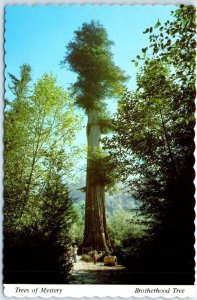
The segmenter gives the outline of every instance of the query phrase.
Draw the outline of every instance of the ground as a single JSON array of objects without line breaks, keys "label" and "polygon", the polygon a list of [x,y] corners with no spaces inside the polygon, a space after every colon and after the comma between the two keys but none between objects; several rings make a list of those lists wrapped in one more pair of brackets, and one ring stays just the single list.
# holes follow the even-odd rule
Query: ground
[{"label": "ground", "polygon": [[120,283],[120,279],[125,272],[125,267],[121,265],[113,266],[105,266],[103,262],[97,262],[97,264],[94,264],[92,260],[92,262],[88,262],[82,261],[80,256],[79,255],[77,261],[74,265],[74,267],[72,273],[71,272],[69,283],[72,284],[116,284]]},{"label": "ground", "polygon": [[[95,266],[93,262],[88,262],[82,261],[80,256],[78,256],[77,263],[74,263],[74,267],[70,275],[68,284],[107,284],[136,285],[152,285],[173,284],[177,285],[182,284],[189,282],[190,278],[190,274],[187,273],[183,274],[179,272],[148,272],[138,271],[127,270],[123,265],[111,266],[104,266],[104,262],[98,262]],[[186,280],[187,276],[189,279]]]}]

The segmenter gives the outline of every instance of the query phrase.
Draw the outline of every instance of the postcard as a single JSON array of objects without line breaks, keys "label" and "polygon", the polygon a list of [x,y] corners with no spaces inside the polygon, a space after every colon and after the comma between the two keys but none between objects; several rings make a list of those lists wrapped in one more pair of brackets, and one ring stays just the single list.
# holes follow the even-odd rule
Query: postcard
[{"label": "postcard", "polygon": [[57,4],[48,5],[8,4],[4,5],[4,116],[3,239],[3,289],[6,297],[118,297],[181,297],[195,297],[195,228],[194,143],[195,113],[196,8],[193,4],[141,5]]}]

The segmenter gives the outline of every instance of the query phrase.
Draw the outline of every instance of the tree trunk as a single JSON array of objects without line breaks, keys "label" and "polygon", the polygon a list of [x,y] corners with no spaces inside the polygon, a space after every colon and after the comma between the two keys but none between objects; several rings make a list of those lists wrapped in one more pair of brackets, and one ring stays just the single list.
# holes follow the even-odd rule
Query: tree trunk
[{"label": "tree trunk", "polygon": [[[99,170],[95,166],[99,164],[98,155],[99,151],[101,151],[100,146],[101,131],[100,130],[99,120],[98,119],[99,113],[96,109],[92,109],[88,111],[87,136],[87,142],[88,146],[87,155],[87,164],[86,187],[86,193],[85,216],[85,228],[83,246],[86,247],[91,247],[95,250],[108,250],[108,237],[106,225],[105,206],[105,199],[104,184],[101,177],[101,172],[96,172]],[[100,165],[99,168],[100,171]]]}]

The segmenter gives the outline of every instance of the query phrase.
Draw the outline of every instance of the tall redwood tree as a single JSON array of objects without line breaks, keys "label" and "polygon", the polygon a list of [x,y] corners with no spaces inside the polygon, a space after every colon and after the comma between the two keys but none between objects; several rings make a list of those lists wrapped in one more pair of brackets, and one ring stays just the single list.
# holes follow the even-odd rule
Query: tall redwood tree
[{"label": "tall redwood tree", "polygon": [[73,90],[73,94],[76,98],[76,104],[84,109],[88,117],[87,128],[87,165],[86,188],[85,223],[84,241],[83,243],[84,247],[91,247],[98,250],[104,250],[108,249],[108,237],[106,225],[105,204],[105,179],[106,175],[102,164],[102,152],[100,144],[101,135],[103,132],[103,128],[107,128],[109,123],[109,117],[107,116],[106,105],[107,98],[118,96],[123,89],[123,83],[127,78],[121,69],[114,64],[112,57],[111,46],[114,44],[108,38],[106,30],[97,22],[92,21],[88,24],[84,23],[80,29],[74,32],[74,38],[68,45],[66,55],[63,62],[65,64],[69,64],[71,70],[78,74],[77,80],[72,86]]}]

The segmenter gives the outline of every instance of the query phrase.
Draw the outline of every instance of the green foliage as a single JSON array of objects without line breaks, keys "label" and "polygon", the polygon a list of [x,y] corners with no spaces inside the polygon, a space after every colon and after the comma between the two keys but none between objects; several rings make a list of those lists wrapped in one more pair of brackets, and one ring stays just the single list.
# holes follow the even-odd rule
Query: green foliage
[{"label": "green foliage", "polygon": [[92,256],[87,254],[83,254],[81,257],[81,261],[82,260],[86,262],[92,262],[93,261]]},{"label": "green foliage", "polygon": [[29,90],[29,86],[28,86],[31,80],[31,76],[30,75],[31,71],[31,67],[29,65],[25,64],[19,69],[21,69],[20,74],[20,79],[16,78],[14,75],[9,73],[12,83],[12,85],[9,85],[9,87],[12,92],[15,96],[16,98],[21,99],[26,97]]},{"label": "green foliage", "polygon": [[19,230],[9,231],[4,232],[4,282],[10,284],[22,282],[28,284],[33,284],[37,283],[44,284],[58,284],[67,282],[69,273],[71,266],[70,260],[63,254],[68,250],[68,246],[65,241],[64,245],[59,244],[51,237],[45,235],[43,231],[35,227],[30,227],[26,226]]},{"label": "green foliage", "polygon": [[[16,98],[9,102],[9,107],[5,111],[5,132],[4,139],[5,143],[4,162],[4,233],[6,244],[5,266],[8,271],[5,276],[7,282],[12,283],[18,281],[30,283],[34,281],[32,274],[33,270],[42,270],[36,281],[37,283],[65,281],[71,266],[69,258],[64,256],[72,241],[70,234],[71,225],[75,222],[76,214],[67,186],[69,180],[74,174],[74,168],[79,151],[72,144],[76,132],[80,127],[79,118],[75,115],[73,103],[64,90],[56,85],[55,76],[46,74],[29,89],[30,69],[25,66],[21,68],[21,80],[16,79],[14,75],[10,76],[13,84],[12,90]],[[13,268],[20,273],[18,280],[12,273]],[[45,274],[52,271],[54,272],[50,279]],[[12,256],[18,260],[17,264],[13,261]]]},{"label": "green foliage", "polygon": [[99,24],[99,22],[92,21],[89,23],[84,23],[80,30],[75,31],[75,35],[73,41],[70,42],[67,47],[67,52],[62,64],[69,64],[70,69],[78,74],[78,78],[75,84],[72,85],[73,93],[76,97],[76,103],[81,107],[87,110],[94,108],[102,110],[103,102],[104,99],[120,94],[123,88],[122,83],[126,80],[126,76],[124,74],[114,63],[112,59],[111,46],[114,44],[108,38],[107,33],[103,26]]},{"label": "green foliage", "polygon": [[99,115],[99,125],[101,132],[101,133],[106,134],[114,130],[115,128],[115,126],[114,126],[112,118],[109,117],[109,114],[106,113],[108,112],[104,112]]},{"label": "green foliage", "polygon": [[90,177],[91,175],[94,179],[94,184],[99,184],[105,186],[106,190],[110,189],[116,183],[117,179],[115,176],[116,175],[115,168],[115,163],[109,156],[102,152],[97,150],[93,153],[95,154],[88,158]]},{"label": "green foliage", "polygon": [[50,174],[47,181],[43,195],[42,201],[43,201],[41,208],[42,214],[41,222],[40,226],[47,236],[51,236],[54,240],[60,243],[64,243],[69,237],[69,233],[68,229],[70,228],[75,216],[75,212],[73,206],[73,201],[69,194],[69,193],[66,187],[62,182],[58,174]]},{"label": "green foliage", "polygon": [[114,249],[122,245],[123,241],[129,238],[141,238],[146,236],[147,234],[147,230],[150,229],[151,225],[151,220],[148,220],[148,218],[143,216],[137,216],[131,213],[131,210],[129,213],[123,210],[118,212],[117,212],[112,215],[108,217],[108,227],[109,235],[112,247]]},{"label": "green foliage", "polygon": [[[109,153],[115,155],[120,174],[123,179],[129,178],[131,182],[131,186],[135,187],[137,199],[143,199],[148,186],[155,186],[154,190],[155,195],[148,197],[154,199],[161,200],[167,196],[164,191],[163,187],[169,184],[168,180],[172,181],[176,176],[183,176],[182,167],[185,173],[191,172],[191,166],[194,146],[193,141],[194,113],[194,100],[195,90],[193,80],[195,61],[194,63],[193,48],[186,46],[189,44],[193,45],[194,41],[194,7],[188,6],[177,9],[173,14],[177,18],[172,22],[167,21],[163,28],[158,28],[166,33],[169,39],[172,39],[172,45],[180,55],[183,51],[190,53],[189,65],[190,71],[187,75],[187,79],[183,76],[179,76],[180,68],[188,70],[183,61],[175,61],[174,53],[167,49],[158,53],[153,52],[153,59],[146,59],[144,64],[137,77],[137,81],[138,87],[136,92],[130,92],[126,91],[119,102],[118,113],[114,122],[117,129],[117,134],[112,137],[109,148]],[[174,33],[178,34],[182,47],[175,37],[173,37]],[[150,37],[151,43],[150,48],[153,48],[153,43],[154,33]],[[154,41],[160,48],[160,42],[155,37]],[[153,32],[150,29],[145,32]],[[172,80],[176,75],[176,81]],[[156,29],[161,25],[157,24]],[[185,23],[184,32],[182,30]]]},{"label": "green foliage", "polygon": [[69,231],[70,238],[73,242],[74,243],[78,245],[82,245],[83,240],[84,228],[84,216],[83,218],[82,213],[76,205],[74,205],[75,212],[75,216],[74,221],[71,225],[70,232]]},{"label": "green foliage", "polygon": [[[179,269],[181,260],[182,269],[193,273],[193,237],[194,227],[193,223],[194,215],[194,172],[193,168],[194,162],[194,130],[195,120],[194,116],[195,80],[195,8],[191,6],[182,6],[173,12],[174,20],[166,22],[163,26],[158,22],[155,27],[148,28],[144,33],[150,33],[150,46],[142,51],[149,53],[152,48],[152,56],[137,57],[137,61],[142,59],[144,63],[137,76],[137,90],[133,92],[126,91],[119,103],[118,110],[114,122],[116,126],[116,134],[110,139],[105,139],[105,147],[116,162],[117,168],[117,173],[129,187],[132,195],[143,203],[141,210],[153,217],[156,221],[154,228],[154,239],[147,243],[146,247],[150,248],[148,252],[150,255],[153,248],[157,249],[157,265],[164,269]],[[184,247],[180,246],[183,239],[187,241]]]},{"label": "green foliage", "polygon": [[[187,5],[181,5],[179,8],[172,12],[172,15],[175,19],[171,21],[168,20],[163,24],[158,20],[154,28],[147,28],[144,33],[146,34],[149,33],[150,44],[148,50],[154,57],[159,59],[171,66],[171,77],[185,87],[189,85],[191,89],[195,81],[195,76],[194,69],[195,71],[196,41],[196,19],[195,15],[196,11],[195,6]],[[144,58],[144,62],[147,63],[149,59],[148,56]],[[136,58],[140,60],[140,56]]]},{"label": "green foliage", "polygon": [[[5,193],[5,221],[4,225],[10,227],[15,227],[32,222],[32,218],[37,218],[39,207],[36,200],[41,198],[49,172],[55,171],[60,171],[60,175],[68,177],[75,163],[74,156],[76,149],[71,146],[76,130],[79,128],[79,121],[74,112],[72,103],[63,89],[56,86],[55,79],[52,75],[45,74],[35,85],[31,93],[24,98],[17,98],[13,101],[10,109],[5,111],[5,134],[4,138],[5,144],[5,162],[4,167],[5,175],[4,179]],[[29,208],[34,206],[34,209]]]}]

